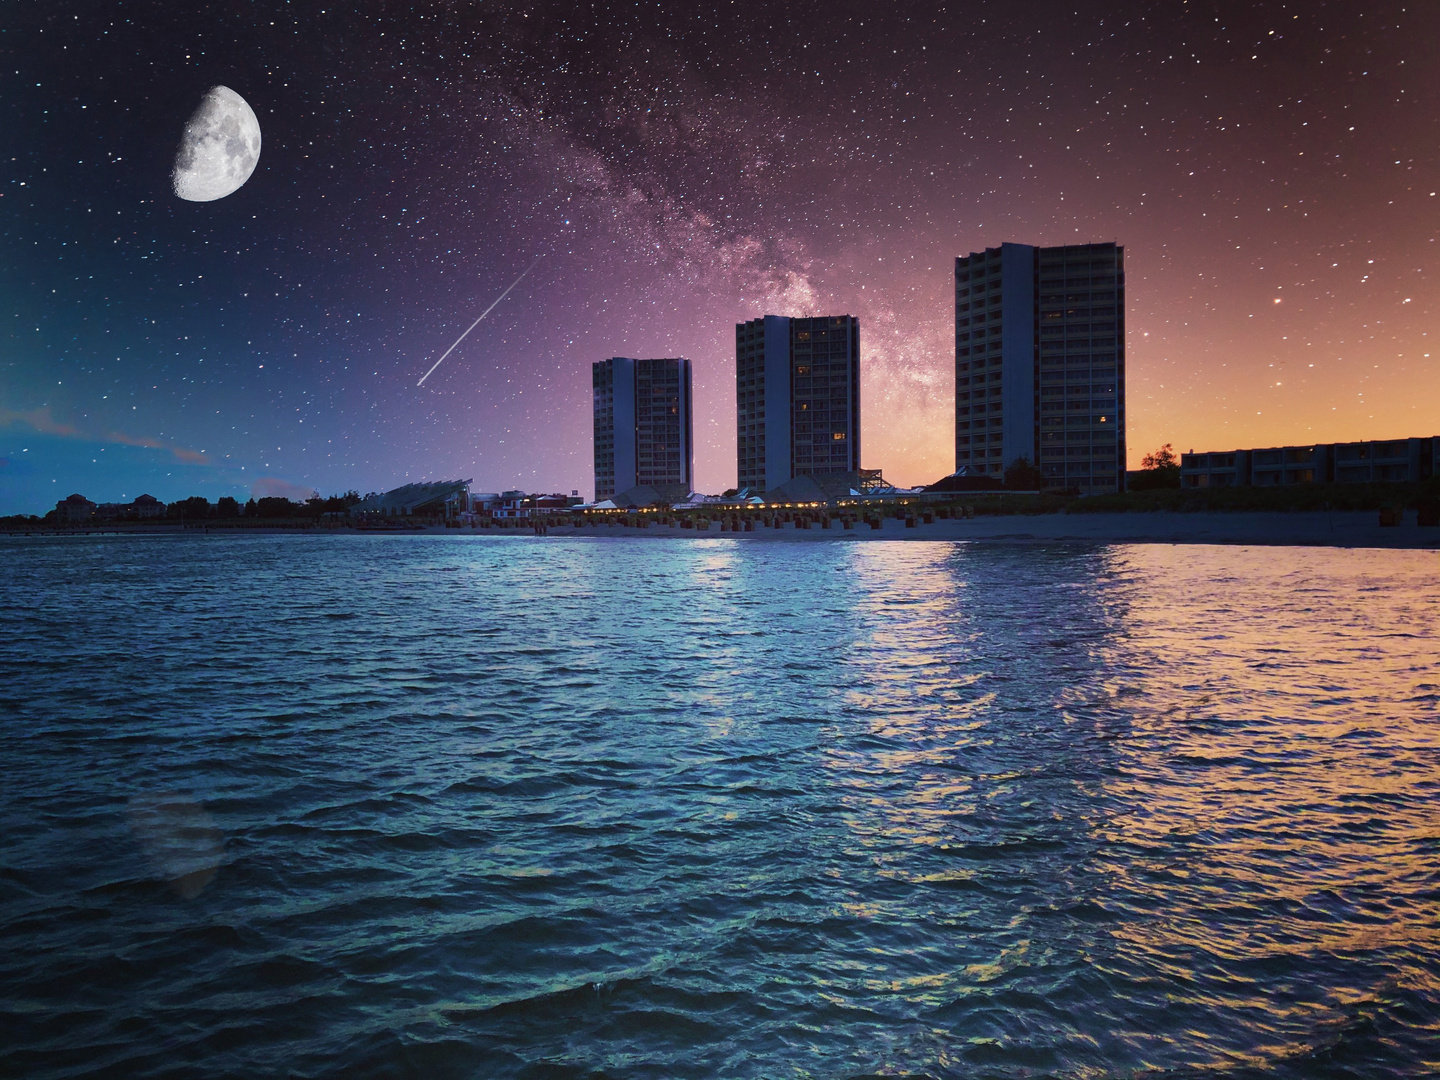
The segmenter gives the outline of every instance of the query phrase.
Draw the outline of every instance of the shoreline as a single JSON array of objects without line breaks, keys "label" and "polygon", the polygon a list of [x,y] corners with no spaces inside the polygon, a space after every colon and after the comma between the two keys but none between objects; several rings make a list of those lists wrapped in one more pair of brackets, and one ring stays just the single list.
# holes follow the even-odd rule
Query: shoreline
[{"label": "shoreline", "polygon": [[529,539],[579,538],[730,539],[747,542],[957,541],[1030,544],[1041,543],[1112,544],[1139,543],[1202,544],[1440,550],[1440,528],[1418,527],[1414,511],[1408,511],[1399,526],[1380,526],[1375,511],[1135,511],[1131,512],[1015,514],[939,520],[909,528],[903,520],[886,518],[880,530],[860,521],[850,530],[831,520],[829,528],[796,529],[792,522],[780,528],[758,526],[751,532],[720,531],[718,519],[706,531],[652,523],[645,529],[623,526],[614,517],[596,525],[552,524],[545,536],[535,536],[529,527],[501,529],[410,525],[393,528],[358,528],[347,526],[216,526],[10,530],[5,535],[35,537],[215,535],[219,536],[292,535],[401,535],[508,536]]},{"label": "shoreline", "polygon": [[779,529],[757,526],[753,532],[719,532],[717,522],[707,531],[652,525],[647,530],[613,526],[551,527],[548,537],[598,536],[733,538],[742,541],[963,541],[978,542],[1118,544],[1129,543],[1206,544],[1440,550],[1440,528],[1420,528],[1410,510],[1400,526],[1380,526],[1375,511],[1319,512],[1150,512],[1011,515],[939,520],[909,528],[904,521],[888,517],[879,531],[861,522],[847,531],[834,521],[829,528],[796,529],[792,524]]}]

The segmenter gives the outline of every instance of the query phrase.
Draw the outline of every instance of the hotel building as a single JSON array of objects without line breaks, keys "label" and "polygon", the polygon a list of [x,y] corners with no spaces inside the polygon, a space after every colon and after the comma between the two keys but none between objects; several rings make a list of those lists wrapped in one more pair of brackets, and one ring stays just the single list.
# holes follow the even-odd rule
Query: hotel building
[{"label": "hotel building", "polygon": [[859,330],[857,318],[844,315],[807,318],[768,316],[736,325],[738,488],[771,491],[797,476],[860,472],[860,440]]},{"label": "hotel building", "polygon": [[594,439],[595,501],[606,499],[637,486],[683,486],[687,492],[693,489],[693,439],[691,362],[685,358],[639,359],[615,357],[592,364]]},{"label": "hotel building", "polygon": [[1187,488],[1250,486],[1286,486],[1295,484],[1421,482],[1440,472],[1440,436],[1401,439],[1246,449],[1217,452],[1188,452],[1181,455],[1181,486]]},{"label": "hotel building", "polygon": [[1125,474],[1124,248],[1110,242],[1045,248],[1009,243],[956,259],[956,470],[1002,478],[1006,467],[1023,458],[1039,466],[1046,489],[1074,488],[1085,494],[1123,491]]}]

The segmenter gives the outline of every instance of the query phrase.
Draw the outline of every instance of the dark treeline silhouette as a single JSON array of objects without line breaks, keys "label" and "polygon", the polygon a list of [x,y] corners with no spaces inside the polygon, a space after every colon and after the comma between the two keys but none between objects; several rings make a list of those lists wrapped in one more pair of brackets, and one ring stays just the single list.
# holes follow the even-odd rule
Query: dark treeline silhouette
[{"label": "dark treeline silhouette", "polygon": [[325,497],[315,495],[301,503],[287,498],[271,496],[250,499],[242,505],[232,497],[222,497],[213,505],[205,497],[195,496],[169,504],[166,515],[170,520],[199,521],[243,518],[274,519],[319,519],[328,513],[345,513],[362,498],[352,489],[344,494]]},{"label": "dark treeline silhouette", "polygon": [[304,523],[318,522],[327,515],[346,515],[349,509],[363,499],[354,489],[341,494],[323,497],[317,493],[302,502],[274,496],[250,499],[243,503],[231,496],[222,496],[213,504],[203,496],[193,496],[166,504],[150,502],[160,516],[149,514],[138,516],[126,505],[107,504],[99,506],[82,499],[79,503],[90,506],[90,514],[82,520],[64,515],[59,507],[42,515],[0,515],[0,527],[23,528],[42,527],[91,528],[97,525],[196,524],[211,522],[226,522],[291,520]]}]

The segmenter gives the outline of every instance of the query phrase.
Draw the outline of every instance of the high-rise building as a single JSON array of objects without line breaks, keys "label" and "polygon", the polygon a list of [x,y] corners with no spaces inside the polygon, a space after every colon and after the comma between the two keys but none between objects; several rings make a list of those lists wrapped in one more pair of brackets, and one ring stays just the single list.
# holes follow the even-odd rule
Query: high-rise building
[{"label": "high-rise building", "polygon": [[1022,457],[1039,467],[1045,488],[1076,488],[1084,494],[1123,491],[1126,465],[1125,402],[1124,248],[1112,243],[1043,247],[1007,243],[956,259],[956,468],[997,477]]},{"label": "high-rise building", "polygon": [[860,464],[859,320],[847,315],[806,318],[767,316],[736,325],[738,487],[771,491],[796,476],[859,472]]},{"label": "high-rise building", "polygon": [[691,399],[691,362],[685,358],[639,359],[615,357],[592,364],[594,436],[595,500],[600,501],[642,484],[655,487],[685,487],[686,493],[693,489],[693,427]]}]

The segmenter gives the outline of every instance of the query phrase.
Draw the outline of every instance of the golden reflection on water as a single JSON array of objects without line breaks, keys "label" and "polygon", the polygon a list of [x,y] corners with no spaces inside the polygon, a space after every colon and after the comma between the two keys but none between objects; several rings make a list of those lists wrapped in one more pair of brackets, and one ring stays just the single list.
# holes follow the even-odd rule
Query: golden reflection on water
[{"label": "golden reflection on water", "polygon": [[[1353,951],[1406,943],[1428,951],[1440,943],[1433,905],[1408,899],[1435,872],[1440,765],[1435,628],[1440,621],[1440,589],[1425,588],[1427,553],[1138,546],[1125,549],[1118,568],[1129,577],[1127,635],[1114,643],[1111,661],[1130,672],[1140,693],[1127,701],[1132,731],[1118,746],[1124,774],[1109,786],[1117,812],[1107,823],[1106,836],[1123,855],[1099,868],[1142,896],[1162,877],[1170,903],[1163,917],[1121,924],[1134,947],[1162,953],[1193,946],[1228,960],[1315,950]],[[1216,935],[1212,912],[1236,905],[1294,910],[1281,936],[1259,921],[1253,931]],[[1363,924],[1338,915],[1357,906],[1385,912]]]},{"label": "golden reflection on water", "polygon": [[[1323,970],[1328,957],[1413,956],[1386,978],[1431,995],[1440,990],[1433,963],[1440,941],[1434,894],[1440,848],[1440,597],[1430,553],[1148,545],[1091,550],[1017,549],[980,588],[964,547],[871,544],[849,550],[857,586],[850,664],[863,674],[846,694],[849,736],[826,749],[852,842],[873,864],[872,874],[969,895],[1002,881],[1021,830],[995,831],[989,808],[998,803],[1079,860],[1046,886],[1100,912],[1090,941],[1066,944],[1017,897],[1010,934],[992,933],[993,954],[960,970],[932,974],[896,992],[952,1000],[1069,948],[1117,979],[1148,972],[1193,988],[1220,979],[1229,1008],[1254,1007],[1288,1029],[1272,1046],[1227,1046],[1225,1029],[1169,1034],[1212,1049],[1194,1064],[1262,1064],[1318,1046],[1366,994],[1343,988],[1268,988],[1265,966],[1287,956]],[[1169,1035],[1137,1029],[1122,1035],[1162,1059]],[[924,850],[962,856],[943,868],[907,856]],[[855,905],[873,919],[888,917],[885,902]],[[1046,563],[1045,573],[1027,573],[1025,559]],[[955,912],[977,910],[959,898]]]}]

